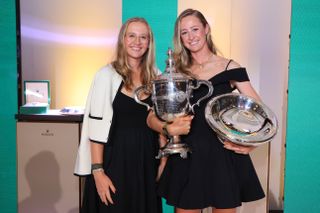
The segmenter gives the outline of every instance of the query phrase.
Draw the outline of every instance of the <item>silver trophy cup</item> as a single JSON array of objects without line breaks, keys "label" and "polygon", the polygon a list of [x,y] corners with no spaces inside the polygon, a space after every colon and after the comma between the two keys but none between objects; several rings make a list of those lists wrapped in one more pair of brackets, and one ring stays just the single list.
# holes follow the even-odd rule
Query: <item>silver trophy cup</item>
[{"label": "silver trophy cup", "polygon": [[[201,101],[211,96],[213,92],[213,87],[211,82],[203,80],[195,80],[180,73],[176,72],[171,48],[168,49],[168,58],[166,61],[166,67],[165,72],[156,79],[152,81],[151,85],[144,85],[137,88],[134,92],[134,97],[137,103],[141,104],[146,106],[148,110],[153,109],[159,119],[170,123],[174,118],[192,113],[195,105],[199,105]],[[179,136],[168,136],[168,141],[167,145],[159,150],[158,158],[178,153],[183,158],[187,158],[187,154],[192,151],[189,146],[181,141]],[[196,103],[191,105],[189,100],[193,90],[198,89],[203,84],[208,87],[208,93],[197,101]],[[153,106],[150,106],[139,99],[140,92],[151,93]]]}]

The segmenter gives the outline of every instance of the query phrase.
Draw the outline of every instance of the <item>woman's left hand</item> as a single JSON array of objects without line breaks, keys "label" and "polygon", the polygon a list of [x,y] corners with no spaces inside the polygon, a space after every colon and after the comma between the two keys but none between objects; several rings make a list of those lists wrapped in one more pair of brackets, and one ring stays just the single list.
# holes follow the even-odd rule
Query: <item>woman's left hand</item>
[{"label": "woman's left hand", "polygon": [[239,154],[245,154],[245,155],[250,153],[250,152],[256,148],[255,146],[242,146],[231,142],[225,141],[224,144],[224,148],[225,148]]},{"label": "woman's left hand", "polygon": [[156,180],[156,182],[158,182],[162,174],[166,164],[167,160],[168,157],[162,157],[160,160],[160,165],[159,163],[158,170]]}]

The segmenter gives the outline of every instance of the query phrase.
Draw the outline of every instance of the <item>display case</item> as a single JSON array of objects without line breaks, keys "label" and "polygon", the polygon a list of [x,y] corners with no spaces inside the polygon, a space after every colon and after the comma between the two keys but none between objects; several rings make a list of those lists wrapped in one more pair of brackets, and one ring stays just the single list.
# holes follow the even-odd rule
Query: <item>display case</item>
[{"label": "display case", "polygon": [[77,213],[79,212],[81,200],[81,179],[73,174],[74,166],[79,143],[83,115],[24,115],[20,114],[16,116],[17,122],[17,146],[18,200],[18,213],[43,212],[54,212]]},{"label": "display case", "polygon": [[42,114],[47,113],[50,107],[50,82],[47,80],[34,80],[32,81],[24,81],[24,103],[25,104],[20,107],[20,113],[23,114]]}]

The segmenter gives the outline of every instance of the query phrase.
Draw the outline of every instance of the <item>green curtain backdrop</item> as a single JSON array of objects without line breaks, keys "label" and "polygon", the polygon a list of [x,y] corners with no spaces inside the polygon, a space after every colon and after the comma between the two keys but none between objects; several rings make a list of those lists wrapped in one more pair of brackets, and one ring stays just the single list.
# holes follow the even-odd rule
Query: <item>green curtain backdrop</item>
[{"label": "green curtain backdrop", "polygon": [[0,15],[0,32],[1,36],[0,43],[0,119],[0,133],[1,137],[0,144],[0,202],[0,211],[6,213],[17,212],[17,198],[16,175],[16,129],[14,115],[17,111],[17,68],[16,45],[16,24],[15,1],[9,0],[1,0]]},{"label": "green curtain backdrop", "polygon": [[[173,35],[174,31],[174,23],[177,16],[177,1],[167,0],[157,1],[139,0],[133,1],[127,0],[123,0],[122,5],[122,18],[123,22],[132,17],[136,16],[140,16],[145,18],[150,24],[155,36],[156,52],[157,65],[161,71],[164,71],[165,65],[166,55],[168,47],[173,47],[172,42]],[[163,200],[163,207],[164,213],[173,213],[173,208],[165,204],[165,200]]]},{"label": "green curtain backdrop", "polygon": [[173,43],[172,41],[174,30],[174,23],[177,16],[177,1],[167,0],[158,1],[140,0],[133,1],[127,0],[123,0],[122,5],[122,18],[123,22],[132,17],[136,16],[140,16],[145,18],[151,26],[154,33],[156,46],[156,56],[158,68],[164,71],[165,65],[166,55],[168,47],[173,47]]},{"label": "green curtain backdrop", "polygon": [[288,110],[288,118],[286,152],[285,185],[284,207],[285,213],[296,213],[301,212],[316,213],[320,213],[319,191],[320,193],[320,132],[318,128],[320,121],[320,102],[319,95],[320,91],[319,87],[320,75],[320,1],[316,0],[292,0],[291,38],[290,47],[289,91]]}]

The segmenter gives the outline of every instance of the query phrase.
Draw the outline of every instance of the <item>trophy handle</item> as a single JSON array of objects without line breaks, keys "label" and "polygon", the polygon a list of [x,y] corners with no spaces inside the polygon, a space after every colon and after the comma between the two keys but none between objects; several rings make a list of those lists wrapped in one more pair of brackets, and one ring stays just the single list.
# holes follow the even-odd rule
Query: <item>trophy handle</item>
[{"label": "trophy handle", "polygon": [[146,106],[148,111],[151,109],[152,109],[154,108],[148,105],[148,104],[143,102],[139,99],[139,95],[141,91],[147,91],[146,87],[147,89],[147,87],[148,86],[144,85],[142,86],[141,86],[135,89],[134,92],[134,98],[136,102],[142,105]]},{"label": "trophy handle", "polygon": [[193,81],[197,83],[196,84],[194,87],[192,84],[191,89],[195,90],[193,89],[198,89],[201,85],[202,84],[206,85],[208,88],[208,93],[204,96],[199,99],[196,103],[190,106],[190,108],[193,114],[194,112],[194,107],[195,105],[199,106],[200,102],[205,99],[210,97],[213,93],[213,87],[211,82],[206,80],[195,80]]}]

